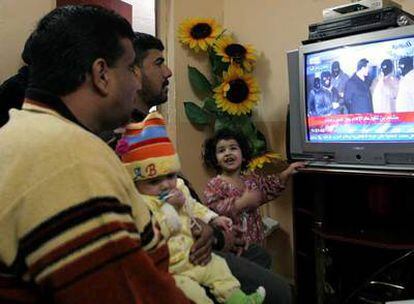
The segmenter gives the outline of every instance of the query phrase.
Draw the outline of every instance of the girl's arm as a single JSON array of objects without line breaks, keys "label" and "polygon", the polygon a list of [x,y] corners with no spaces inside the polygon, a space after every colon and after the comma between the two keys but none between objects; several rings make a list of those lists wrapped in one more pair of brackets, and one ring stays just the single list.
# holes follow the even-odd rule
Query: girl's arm
[{"label": "girl's arm", "polygon": [[234,202],[234,206],[236,213],[240,213],[247,209],[251,209],[258,208],[262,204],[263,198],[262,193],[257,190],[247,189],[240,198],[237,198]]},{"label": "girl's arm", "polygon": [[281,172],[279,176],[281,184],[284,186],[285,186],[287,182],[291,175],[295,173],[297,168],[302,168],[306,165],[305,164],[304,162],[295,162],[291,164],[290,164],[288,168]]},{"label": "girl's arm", "polygon": [[246,209],[257,208],[260,204],[262,199],[262,195],[259,191],[253,190],[249,190],[245,191],[241,197],[229,197],[227,193],[222,189],[213,178],[207,185],[204,191],[205,204],[211,209],[218,213],[218,214],[233,218]]},{"label": "girl's arm", "polygon": [[264,204],[278,197],[282,193],[285,188],[288,181],[291,175],[295,173],[297,168],[300,168],[304,166],[304,162],[297,162],[290,164],[288,168],[283,171],[279,174],[271,174],[263,176],[257,174],[253,174],[252,179],[248,181],[248,189],[255,189],[261,192],[263,197],[261,204]]}]

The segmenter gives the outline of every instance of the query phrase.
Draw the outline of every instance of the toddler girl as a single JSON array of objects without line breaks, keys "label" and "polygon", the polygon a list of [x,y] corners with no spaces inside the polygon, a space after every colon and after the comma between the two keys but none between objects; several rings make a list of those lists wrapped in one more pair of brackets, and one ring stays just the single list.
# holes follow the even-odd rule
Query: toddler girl
[{"label": "toddler girl", "polygon": [[304,165],[300,162],[293,163],[285,170],[279,174],[274,174],[263,176],[252,173],[248,174],[244,173],[251,156],[250,148],[246,139],[239,134],[227,129],[219,130],[212,138],[205,142],[203,155],[205,164],[210,168],[215,169],[218,175],[209,181],[204,192],[205,204],[220,215],[224,215],[233,219],[233,229],[240,239],[244,246],[236,250],[239,254],[269,269],[271,260],[268,255],[260,246],[264,238],[264,230],[259,210],[261,205],[277,197],[285,188],[286,182],[295,169]]}]

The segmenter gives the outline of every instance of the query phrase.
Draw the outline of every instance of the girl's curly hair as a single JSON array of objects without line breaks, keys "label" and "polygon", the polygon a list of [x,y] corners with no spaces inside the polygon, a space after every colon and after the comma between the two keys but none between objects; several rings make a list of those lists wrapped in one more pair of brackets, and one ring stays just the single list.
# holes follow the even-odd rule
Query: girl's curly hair
[{"label": "girl's curly hair", "polygon": [[216,149],[217,143],[221,140],[228,140],[232,139],[236,141],[241,149],[242,155],[243,160],[241,165],[241,169],[244,170],[247,168],[247,165],[251,159],[252,150],[247,140],[241,132],[237,132],[233,130],[227,129],[219,129],[214,135],[214,136],[208,139],[204,142],[202,156],[204,164],[207,168],[214,169],[217,173],[221,173],[222,168],[219,165],[216,156]]}]

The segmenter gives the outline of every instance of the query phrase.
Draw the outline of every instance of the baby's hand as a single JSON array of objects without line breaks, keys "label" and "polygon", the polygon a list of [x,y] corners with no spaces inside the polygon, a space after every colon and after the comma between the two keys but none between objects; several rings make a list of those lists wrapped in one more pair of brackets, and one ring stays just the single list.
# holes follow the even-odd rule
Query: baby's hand
[{"label": "baby's hand", "polygon": [[177,209],[180,209],[185,203],[185,197],[184,195],[179,189],[175,188],[168,192],[167,194],[161,195],[161,199],[166,202],[173,206]]},{"label": "baby's hand", "polygon": [[232,230],[233,223],[231,219],[227,217],[223,216],[218,216],[212,220],[212,224],[217,226],[221,228],[227,232]]}]

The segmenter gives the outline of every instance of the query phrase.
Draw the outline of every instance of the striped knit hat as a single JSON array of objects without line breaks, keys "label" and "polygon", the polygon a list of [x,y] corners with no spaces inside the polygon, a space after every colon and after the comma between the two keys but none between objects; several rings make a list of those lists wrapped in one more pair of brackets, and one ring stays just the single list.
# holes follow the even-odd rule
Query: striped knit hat
[{"label": "striped knit hat", "polygon": [[117,144],[116,151],[120,156],[128,171],[135,181],[149,179],[168,174],[175,173],[180,171],[180,162],[172,143],[168,137],[164,119],[158,112],[152,112],[145,118],[143,122],[127,124],[125,132]]}]

